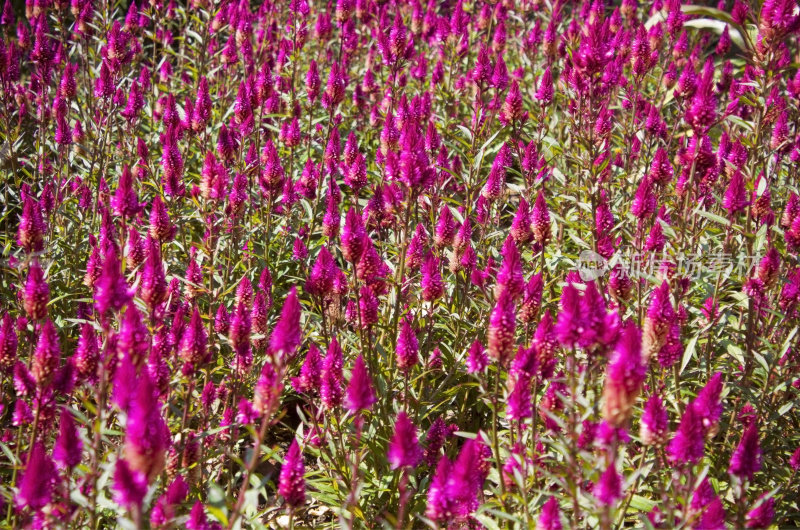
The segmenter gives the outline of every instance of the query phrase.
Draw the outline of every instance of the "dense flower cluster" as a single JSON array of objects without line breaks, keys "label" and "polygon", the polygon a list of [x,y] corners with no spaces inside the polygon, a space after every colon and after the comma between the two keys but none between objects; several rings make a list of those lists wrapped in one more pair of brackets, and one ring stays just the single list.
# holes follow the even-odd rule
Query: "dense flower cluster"
[{"label": "dense flower cluster", "polygon": [[683,0],[546,2],[539,0],[198,0],[178,1],[5,0],[0,15],[0,173],[3,185],[0,279],[0,508],[3,528],[268,528],[612,528],[646,524],[653,528],[724,529],[798,525],[800,346],[800,126],[800,12],[796,0],[721,0],[713,7]]}]

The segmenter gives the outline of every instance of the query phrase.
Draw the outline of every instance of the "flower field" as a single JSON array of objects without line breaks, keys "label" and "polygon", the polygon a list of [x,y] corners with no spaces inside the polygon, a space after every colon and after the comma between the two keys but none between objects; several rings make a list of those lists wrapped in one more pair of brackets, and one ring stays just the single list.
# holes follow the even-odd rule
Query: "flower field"
[{"label": "flower field", "polygon": [[0,460],[0,526],[12,528],[351,528],[442,529],[781,528],[800,526],[800,333],[800,110],[800,9],[795,0],[720,0],[716,6],[666,1],[464,0],[148,0],[6,0],[0,16]]}]

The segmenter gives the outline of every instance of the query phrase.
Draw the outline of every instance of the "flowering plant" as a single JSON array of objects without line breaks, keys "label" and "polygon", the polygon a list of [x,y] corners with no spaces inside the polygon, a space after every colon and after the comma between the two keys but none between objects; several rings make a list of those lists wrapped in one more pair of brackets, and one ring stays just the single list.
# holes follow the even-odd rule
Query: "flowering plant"
[{"label": "flowering plant", "polygon": [[[380,1],[84,0],[5,0],[0,19],[0,178],[3,182],[0,284],[0,516],[7,527],[312,528],[762,528],[800,524],[794,481],[799,464],[800,225],[798,105],[800,101],[800,15],[795,0],[722,0],[714,7],[669,0],[570,3],[535,0]],[[684,256],[724,256],[726,266],[685,268]],[[616,258],[630,255],[652,266],[632,269]]]}]

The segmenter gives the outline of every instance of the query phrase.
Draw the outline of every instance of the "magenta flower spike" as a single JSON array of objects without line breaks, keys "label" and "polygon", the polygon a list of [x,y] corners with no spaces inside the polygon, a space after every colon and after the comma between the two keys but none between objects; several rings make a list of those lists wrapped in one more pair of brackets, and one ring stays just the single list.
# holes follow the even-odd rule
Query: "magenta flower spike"
[{"label": "magenta flower spike", "polygon": [[[124,449],[126,471],[122,472],[128,484],[138,484],[143,481],[146,490],[147,481],[158,475],[163,469],[165,465],[166,451],[169,441],[169,430],[161,412],[161,404],[158,399],[156,389],[149,375],[145,371],[139,377],[133,398],[129,407]],[[138,475],[142,475],[142,480],[137,479]]]},{"label": "magenta flower spike", "polygon": [[[343,393],[342,384],[343,376],[342,372],[343,366],[342,352],[340,347],[336,338],[334,337],[329,344],[326,355],[323,361],[322,374],[322,381],[320,389],[321,400],[326,409],[330,410],[335,408],[341,404]],[[365,401],[359,401],[359,407]],[[366,367],[363,372],[366,374]],[[361,385],[360,389],[365,388]]]},{"label": "magenta flower spike", "polygon": [[512,300],[516,300],[522,295],[525,285],[520,254],[516,244],[512,237],[508,237],[505,241],[502,248],[502,256],[503,260],[499,271],[496,278],[497,282],[495,289],[495,296],[499,299],[502,295],[507,293]]},{"label": "magenta flower spike", "polygon": [[292,509],[302,506],[305,502],[306,497],[305,492],[305,481],[304,477],[305,471],[303,460],[302,452],[296,440],[293,440],[284,459],[279,478],[278,490],[278,494],[284,497],[286,504]]},{"label": "magenta flower spike", "polygon": [[276,368],[270,361],[263,365],[258,379],[255,385],[252,407],[255,412],[261,416],[271,417],[278,408],[280,404],[280,399],[283,389],[282,374],[280,371],[280,367]]},{"label": "magenta flower spike", "polygon": [[508,396],[506,402],[506,418],[519,422],[532,416],[531,389],[531,379],[529,375],[522,373],[514,380],[513,387]]},{"label": "magenta flower spike", "polygon": [[422,265],[422,276],[421,280],[422,298],[426,301],[434,301],[443,296],[444,292],[444,285],[439,268],[439,260],[430,252]]},{"label": "magenta flower spike", "polygon": [[538,194],[531,213],[532,229],[534,238],[538,243],[543,244],[547,243],[550,238],[551,223],[549,211],[543,191],[540,190]]},{"label": "magenta flower spike", "polygon": [[549,66],[545,71],[540,79],[538,88],[534,97],[544,106],[548,106],[552,103],[554,92],[552,74]]},{"label": "magenta flower spike", "polygon": [[520,198],[519,206],[512,222],[512,225],[509,233],[514,240],[518,245],[523,245],[527,243],[533,238],[531,213],[529,204],[524,198]]},{"label": "magenta flower spike", "polygon": [[17,243],[29,253],[42,251],[44,243],[44,236],[47,231],[47,226],[43,217],[41,205],[34,199],[27,194],[23,194],[23,211],[21,216],[17,233]]},{"label": "magenta flower spike", "polygon": [[151,339],[149,331],[147,327],[143,322],[141,314],[134,304],[130,304],[126,308],[120,324],[120,328],[117,340],[117,348],[121,357],[128,357],[134,365],[141,366],[146,358],[151,346]]},{"label": "magenta flower spike", "polygon": [[751,480],[756,472],[761,469],[761,448],[759,442],[758,428],[755,421],[745,430],[737,447],[731,457],[730,464],[728,470],[729,473],[741,479]]},{"label": "magenta flower spike", "polygon": [[640,438],[645,445],[663,445],[666,441],[669,434],[669,419],[667,411],[660,397],[654,394],[650,397],[645,405],[640,424]]},{"label": "magenta flower spike", "polygon": [[629,417],[646,376],[646,366],[642,357],[641,348],[641,333],[634,322],[629,321],[625,327],[609,362],[605,381],[604,392],[603,416],[606,421],[615,426],[619,427],[623,426]]},{"label": "magenta flower spike", "polygon": [[555,328],[555,332],[560,343],[564,346],[569,347],[573,347],[577,345],[581,339],[584,327],[584,323],[585,315],[582,313],[580,305],[580,295],[578,289],[569,281],[564,287],[562,291],[560,303],[560,309]]},{"label": "magenta flower spike", "polygon": [[542,506],[542,511],[537,521],[537,529],[542,530],[561,530],[562,528],[561,519],[558,500],[554,497],[552,497]]},{"label": "magenta flower spike", "polygon": [[735,171],[731,178],[723,199],[723,205],[731,216],[743,210],[748,206],[747,193],[745,186],[744,177],[740,171]]},{"label": "magenta flower spike", "polygon": [[321,384],[322,360],[319,349],[313,342],[309,347],[298,377],[292,378],[292,386],[296,392],[305,393],[317,392]]},{"label": "magenta flower spike", "polygon": [[398,335],[396,347],[396,357],[398,369],[407,374],[419,361],[418,349],[419,349],[417,337],[411,321],[409,317],[405,316],[402,320],[401,326]]},{"label": "magenta flower spike", "polygon": [[432,520],[439,522],[444,522],[447,518],[452,516],[455,503],[451,500],[448,489],[448,482],[451,474],[452,464],[446,455],[440,455],[437,466],[429,487],[427,498],[426,516]]},{"label": "magenta flower spike", "polygon": [[117,461],[114,474],[114,480],[115,500],[121,505],[128,509],[138,509],[141,505],[147,492],[148,487],[146,475],[130,467],[126,460],[121,459]]},{"label": "magenta flower spike", "polygon": [[485,184],[481,191],[481,196],[490,202],[494,201],[500,198],[504,191],[506,186],[506,180],[507,168],[511,163],[511,153],[508,144],[504,144],[496,156],[492,165],[489,175]]},{"label": "magenta flower spike", "polygon": [[177,228],[171,223],[166,205],[157,194],[153,201],[149,221],[150,221],[149,232],[150,237],[162,243],[167,242],[173,239]]},{"label": "magenta flower spike", "polygon": [[279,354],[287,358],[292,358],[296,351],[302,341],[302,330],[300,326],[301,308],[297,295],[296,287],[292,287],[283,306],[280,317],[277,324],[274,329],[270,339],[270,349],[273,354]]},{"label": "magenta flower spike", "polygon": [[664,281],[661,285],[654,290],[643,328],[642,352],[646,362],[663,347],[667,340],[670,329],[674,322],[675,316],[675,311],[670,298],[670,290],[668,282]]},{"label": "magenta flower spike", "polygon": [[395,424],[394,434],[390,442],[388,450],[388,459],[392,469],[406,468],[414,468],[419,464],[422,459],[423,453],[418,440],[416,427],[405,412],[401,410],[398,414]]},{"label": "magenta flower spike", "polygon": [[50,503],[53,497],[55,486],[58,481],[58,474],[54,462],[47,453],[44,446],[39,442],[35,442],[26,462],[19,484],[19,489],[15,498],[16,505],[21,508],[29,508],[34,511],[40,510]]},{"label": "magenta flower spike", "polygon": [[346,406],[351,413],[357,414],[365,410],[371,410],[372,406],[377,400],[370,375],[363,358],[360,354],[356,360],[352,369],[350,381],[347,388]]},{"label": "magenta flower spike", "polygon": [[723,410],[721,399],[721,395],[723,388],[722,373],[717,371],[700,391],[693,402],[693,406],[701,418],[704,429],[711,431],[715,429]]},{"label": "magenta flower spike", "polygon": [[489,359],[483,346],[479,340],[475,340],[472,344],[469,350],[466,362],[467,362],[467,369],[468,373],[474,373],[481,372],[489,365]]},{"label": "magenta flower spike", "polygon": [[161,255],[160,245],[157,239],[148,236],[147,249],[147,257],[141,273],[140,288],[140,295],[145,302],[152,313],[165,299],[167,294],[167,286],[164,268]]},{"label": "magenta flower spike", "polygon": [[670,460],[674,465],[682,466],[696,464],[703,457],[705,444],[705,432],[703,425],[702,417],[698,413],[695,406],[690,404],[686,409],[682,417],[677,431],[667,447],[667,453]]},{"label": "magenta flower spike", "polygon": [[206,530],[210,528],[204,508],[203,504],[198,500],[193,506],[190,512],[189,518],[186,523],[187,530]]},{"label": "magenta flower spike", "polygon": [[30,266],[22,295],[23,308],[30,318],[34,320],[39,320],[47,317],[47,306],[50,299],[50,291],[48,283],[44,280],[44,273],[38,261],[34,260]]},{"label": "magenta flower spike", "polygon": [[178,350],[178,354],[186,363],[190,363],[194,369],[198,369],[208,361],[208,357],[207,350],[208,340],[204,324],[200,315],[199,309],[195,306],[193,309],[189,325],[185,332],[183,333]]},{"label": "magenta flower spike", "polygon": [[491,314],[487,336],[489,356],[502,366],[507,366],[513,354],[514,350],[516,326],[516,311],[514,303],[509,293],[503,292],[498,299],[496,304]]},{"label": "magenta flower spike", "polygon": [[446,479],[446,496],[448,502],[453,506],[451,514],[461,519],[467,519],[479,506],[478,496],[486,477],[480,468],[483,458],[483,444],[474,438],[465,442],[450,470],[449,474]]},{"label": "magenta flower spike", "polygon": [[332,290],[337,267],[333,258],[327,247],[323,246],[320,250],[314,263],[306,283],[306,290],[311,293],[317,296],[323,297],[329,294]]},{"label": "magenta flower spike", "polygon": [[769,527],[773,522],[775,510],[775,501],[774,497],[766,497],[766,494],[760,497],[756,506],[747,513],[746,518],[746,528],[761,529]]},{"label": "magenta flower spike", "polygon": [[10,313],[6,312],[3,316],[0,326],[0,371],[8,374],[13,367],[17,359],[18,337],[15,328],[15,323]]},{"label": "magenta flower spike", "polygon": [[33,360],[31,368],[31,373],[39,388],[44,388],[50,381],[59,365],[61,353],[58,334],[55,327],[48,318],[41,326],[37,343],[33,355]]},{"label": "magenta flower spike", "polygon": [[621,478],[613,462],[612,462],[601,475],[593,490],[593,494],[602,505],[613,505],[622,495],[622,489]]},{"label": "magenta flower spike", "polygon": [[440,210],[439,215],[434,236],[434,242],[435,246],[440,248],[452,244],[457,230],[457,224],[449,207],[443,204]]},{"label": "magenta flower spike", "polygon": [[64,408],[60,416],[59,434],[53,449],[53,458],[62,468],[70,470],[80,463],[83,446],[73,415],[67,408]]},{"label": "magenta flower spike", "polygon": [[367,235],[361,217],[358,213],[355,208],[351,208],[346,214],[344,226],[341,233],[341,244],[342,252],[346,260],[352,263],[357,263],[367,247],[366,243]]}]

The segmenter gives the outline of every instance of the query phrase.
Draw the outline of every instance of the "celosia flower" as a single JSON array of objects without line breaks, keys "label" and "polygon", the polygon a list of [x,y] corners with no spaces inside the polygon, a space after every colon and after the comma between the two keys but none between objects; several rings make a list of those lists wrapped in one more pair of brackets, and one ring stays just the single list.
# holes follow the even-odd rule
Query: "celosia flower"
[{"label": "celosia flower", "polygon": [[359,355],[356,360],[352,369],[350,381],[347,388],[347,407],[350,412],[356,414],[363,410],[370,410],[372,406],[377,400],[370,375],[366,367],[363,356]]},{"label": "celosia flower", "polygon": [[7,311],[3,316],[0,326],[0,371],[7,373],[13,366],[16,360],[17,355],[18,339],[16,334],[14,320]]},{"label": "celosia flower", "polygon": [[423,454],[418,441],[416,427],[403,410],[398,414],[395,424],[394,434],[390,442],[387,456],[392,469],[397,469],[403,467],[415,468],[422,459]]},{"label": "celosia flower", "polygon": [[485,350],[480,341],[476,339],[470,347],[466,361],[468,373],[482,372],[488,365],[489,360]]},{"label": "celosia flower", "polygon": [[293,509],[305,503],[305,481],[304,477],[305,471],[303,460],[302,453],[296,440],[293,440],[285,457],[280,472],[278,488],[278,494],[284,497],[287,505]]},{"label": "celosia flower", "polygon": [[503,292],[498,299],[496,304],[491,314],[487,336],[488,336],[488,348],[489,356],[496,361],[502,366],[506,366],[513,353],[514,347],[516,324],[516,312],[513,300],[508,292]]},{"label": "celosia flower", "polygon": [[297,295],[296,287],[292,287],[283,306],[280,317],[277,324],[274,329],[270,339],[270,350],[275,354],[280,354],[288,358],[293,357],[302,340],[302,331],[300,327],[301,308]]},{"label": "celosia flower", "polygon": [[604,389],[603,418],[617,428],[625,424],[630,415],[632,407],[636,400],[646,375],[646,366],[643,362],[641,351],[641,335],[635,323],[628,321],[616,346],[614,354],[609,362]]},{"label": "celosia flower", "polygon": [[742,479],[752,479],[754,474],[761,469],[761,451],[758,434],[758,428],[754,422],[744,431],[739,444],[731,456],[730,465],[728,471],[731,474]]},{"label": "celosia flower", "polygon": [[451,474],[452,464],[446,455],[441,455],[429,487],[427,498],[426,516],[432,520],[438,522],[443,522],[453,515],[454,504],[449,495],[448,486],[449,478]]},{"label": "celosia flower", "polygon": [[30,318],[34,320],[44,319],[47,315],[47,306],[49,301],[50,291],[48,283],[44,280],[44,273],[36,259],[31,263],[22,296],[23,308]]},{"label": "celosia flower", "polygon": [[522,374],[514,381],[514,385],[507,398],[506,405],[506,415],[508,419],[520,422],[532,415],[531,391],[530,384],[530,376],[526,374]]},{"label": "celosia flower", "polygon": [[566,347],[573,347],[577,345],[581,338],[584,330],[584,316],[580,307],[580,297],[578,289],[569,281],[564,287],[561,294],[560,309],[555,329],[559,342]]},{"label": "celosia flower", "polygon": [[[125,467],[130,466],[131,471],[144,475],[144,483],[146,488],[146,481],[156,476],[163,470],[165,463],[165,454],[169,440],[169,430],[165,421],[161,414],[161,405],[157,398],[156,390],[150,377],[147,372],[143,372],[138,379],[135,396],[130,405],[128,416],[124,451],[126,462]],[[128,482],[139,483],[138,479],[130,477],[128,472]]]},{"label": "celosia flower", "polygon": [[533,233],[531,227],[532,221],[530,207],[525,198],[520,198],[519,204],[510,229],[509,233],[514,240],[519,245],[523,245],[528,242],[533,238]]},{"label": "celosia flower", "polygon": [[494,160],[487,180],[481,191],[481,195],[490,202],[498,199],[502,194],[506,185],[506,180],[507,168],[510,164],[511,155],[508,145],[504,143]]},{"label": "celosia flower", "polygon": [[44,235],[47,230],[47,226],[43,218],[41,206],[38,202],[26,193],[23,193],[23,210],[20,220],[17,235],[17,243],[24,248],[26,252],[38,252],[43,249]]},{"label": "celosia flower", "polygon": [[592,492],[602,505],[613,505],[617,499],[621,498],[622,492],[621,478],[613,462],[612,462],[601,475]]},{"label": "celosia flower", "polygon": [[481,491],[485,476],[481,469],[483,458],[482,454],[484,445],[476,439],[469,439],[463,445],[456,460],[452,465],[446,479],[446,490],[447,502],[453,506],[451,515],[464,519],[470,516],[478,506],[478,495]]},{"label": "celosia flower", "polygon": [[341,235],[341,243],[342,253],[347,261],[353,263],[357,263],[366,248],[366,241],[367,235],[361,218],[355,208],[351,208],[346,215],[345,222]]},{"label": "celosia flower", "polygon": [[554,93],[552,75],[550,66],[549,68],[548,66],[540,79],[537,91],[535,95],[536,99],[540,101],[543,106],[548,106],[552,101]]},{"label": "celosia flower", "polygon": [[120,326],[117,343],[118,350],[121,357],[129,357],[134,365],[139,366],[143,363],[150,348],[150,335],[147,327],[142,320],[141,314],[132,303],[125,310]]},{"label": "celosia flower", "polygon": [[19,489],[15,498],[16,504],[21,508],[29,508],[35,511],[40,510],[52,501],[53,492],[58,476],[55,465],[43,446],[40,442],[35,442],[30,452],[19,482]]},{"label": "celosia flower", "polygon": [[495,291],[495,295],[498,299],[503,293],[507,293],[512,300],[516,300],[522,293],[525,285],[520,254],[515,243],[513,238],[508,237],[504,243],[502,249],[502,264],[496,278],[497,284]]},{"label": "celosia flower", "polygon": [[140,294],[142,298],[147,304],[152,313],[158,305],[165,299],[167,292],[167,286],[165,274],[158,241],[154,238],[148,237],[147,250],[148,254],[141,274],[140,285]]},{"label": "celosia flower", "polygon": [[726,516],[721,500],[716,496],[703,510],[702,513],[692,527],[697,530],[723,530],[727,528],[725,520]]},{"label": "celosia flower", "polygon": [[764,498],[767,494],[760,496],[757,506],[750,510],[746,516],[746,527],[759,529],[768,527],[772,524],[774,517],[774,513],[775,501],[774,497]]},{"label": "celosia flower", "polygon": [[668,282],[664,281],[659,287],[654,290],[643,328],[642,353],[646,362],[663,347],[667,340],[670,328],[674,321],[675,313],[670,296],[670,291]]},{"label": "celosia flower", "polygon": [[101,274],[95,285],[95,306],[99,314],[103,314],[109,311],[119,312],[131,299],[132,295],[125,279],[121,274],[120,265],[116,252],[113,248],[109,248],[104,257],[103,265]]},{"label": "celosia flower", "polygon": [[322,380],[320,390],[321,401],[326,408],[330,410],[341,404],[342,396],[342,366],[343,362],[341,349],[335,337],[333,337],[327,349],[326,356],[323,361],[322,374]]},{"label": "celosia flower", "polygon": [[208,530],[209,528],[203,505],[199,500],[193,506],[190,512],[189,518],[186,522],[187,529],[192,530]]},{"label": "celosia flower", "polygon": [[723,205],[728,211],[730,215],[734,214],[745,209],[748,204],[744,179],[740,171],[736,170],[732,176],[724,197]]},{"label": "celosia flower", "polygon": [[128,165],[124,165],[119,180],[115,194],[111,202],[112,209],[115,214],[122,217],[131,218],[135,217],[138,213],[141,207],[138,201],[138,196],[133,184],[133,175]]},{"label": "celosia flower", "polygon": [[54,446],[53,453],[53,459],[64,468],[70,470],[80,463],[83,445],[72,414],[67,408],[64,408],[60,416],[59,435]]},{"label": "celosia flower", "polygon": [[667,411],[660,397],[654,394],[650,397],[645,405],[640,424],[640,437],[644,445],[661,445],[665,443],[669,432],[669,420]]},{"label": "celosia flower", "polygon": [[138,509],[141,505],[147,492],[147,478],[145,474],[129,467],[127,460],[119,459],[116,465],[114,475],[114,481],[115,499],[119,504],[128,509]]},{"label": "celosia flower", "polygon": [[397,367],[402,371],[407,373],[419,362],[418,351],[418,342],[415,331],[408,316],[405,316],[402,321],[397,340],[396,351]]},{"label": "celosia flower", "polygon": [[301,368],[299,376],[292,379],[292,387],[298,392],[303,393],[307,393],[319,390],[321,382],[322,361],[318,347],[312,343],[306,355],[305,360]]},{"label": "celosia flower", "polygon": [[716,425],[722,413],[721,395],[723,387],[721,372],[717,372],[711,377],[692,403],[693,407],[697,412],[701,418],[703,427],[708,431],[712,430]]},{"label": "celosia flower", "polygon": [[554,497],[550,497],[550,499],[543,505],[541,513],[537,522],[537,530],[561,530],[562,528],[559,506],[558,500]]},{"label": "celosia flower", "polygon": [[48,319],[41,326],[37,343],[33,355],[33,361],[31,367],[31,372],[37,384],[40,388],[44,388],[50,380],[58,366],[60,360],[61,352],[58,335],[53,323]]},{"label": "celosia flower", "polygon": [[263,366],[255,386],[254,392],[253,407],[256,412],[263,416],[271,416],[278,408],[283,387],[282,378],[282,373],[271,362],[267,362]]},{"label": "celosia flower", "polygon": [[456,222],[453,218],[450,208],[446,205],[442,205],[436,226],[434,236],[434,245],[438,248],[444,247],[452,244],[457,230],[457,226]]},{"label": "celosia flower", "polygon": [[441,417],[437,417],[430,426],[426,435],[424,455],[424,460],[427,465],[432,468],[437,462],[441,450],[446,440],[451,434],[452,430]]},{"label": "celosia flower", "polygon": [[694,405],[690,404],[684,412],[677,431],[667,447],[667,453],[672,464],[679,465],[696,464],[703,456],[704,451],[705,433],[702,417],[697,411]]},{"label": "celosia flower", "polygon": [[422,276],[421,280],[422,298],[426,301],[433,301],[441,297],[444,293],[444,286],[439,269],[439,260],[430,252],[422,266]]},{"label": "celosia flower", "polygon": [[368,285],[362,287],[359,292],[359,313],[362,327],[366,330],[378,322],[378,317],[379,301],[373,289]]},{"label": "celosia flower", "polygon": [[175,516],[175,510],[186,498],[189,492],[189,487],[182,475],[178,475],[170,484],[164,493],[159,497],[151,511],[150,522],[151,526],[163,526],[172,520]]}]

